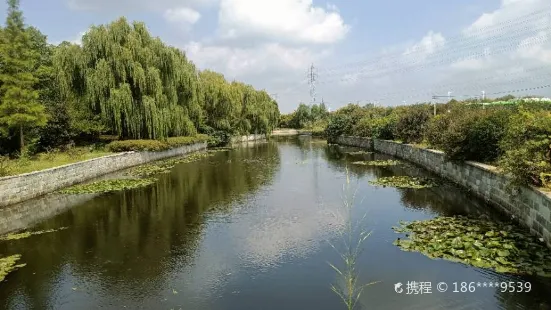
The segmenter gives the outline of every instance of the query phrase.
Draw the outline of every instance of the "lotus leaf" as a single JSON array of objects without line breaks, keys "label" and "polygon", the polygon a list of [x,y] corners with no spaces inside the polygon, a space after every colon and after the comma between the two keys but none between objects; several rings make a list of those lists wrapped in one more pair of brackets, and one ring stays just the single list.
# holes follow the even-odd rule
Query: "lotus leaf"
[{"label": "lotus leaf", "polygon": [[463,216],[439,217],[430,220],[409,222],[401,222],[399,227],[392,228],[398,233],[408,233],[409,240],[399,239],[394,244],[407,251],[415,250],[433,259],[439,258],[470,265],[481,268],[489,268],[501,273],[530,274],[551,277],[551,251],[545,245],[515,226],[482,219],[474,219]]},{"label": "lotus leaf", "polygon": [[347,154],[352,155],[364,155],[373,154],[373,152],[365,151],[356,151],[352,152],[348,152]]},{"label": "lotus leaf", "polygon": [[431,187],[436,186],[436,183],[429,179],[412,177],[406,176],[395,176],[391,177],[383,177],[378,179],[374,181],[370,181],[371,185],[381,186],[385,187],[388,186],[400,188],[409,188],[418,189]]},{"label": "lotus leaf", "polygon": [[127,175],[142,177],[149,177],[165,173],[169,173],[172,169],[177,164],[193,162],[207,157],[213,156],[218,150],[214,151],[210,150],[207,152],[194,153],[184,157],[173,158],[165,160],[158,161],[153,163],[139,166],[129,171]]},{"label": "lotus leaf", "polygon": [[395,160],[377,160],[373,161],[357,161],[352,163],[352,164],[357,165],[376,166],[394,166],[400,164],[400,162]]},{"label": "lotus leaf", "polygon": [[43,230],[31,232],[13,233],[1,236],[0,235],[0,240],[5,241],[13,240],[17,240],[27,238],[33,235],[37,235],[54,232],[61,230],[67,229],[69,227],[60,227],[62,228],[54,229]]},{"label": "lotus leaf", "polygon": [[157,179],[112,179],[110,180],[104,180],[92,183],[86,184],[76,185],[60,191],[60,193],[67,194],[76,194],[95,193],[99,193],[119,191],[149,186],[156,183]]},{"label": "lotus leaf", "polygon": [[16,254],[9,256],[0,258],[0,282],[2,282],[9,273],[16,270],[16,269],[24,267],[27,264],[16,264],[19,259],[21,258],[21,254]]}]

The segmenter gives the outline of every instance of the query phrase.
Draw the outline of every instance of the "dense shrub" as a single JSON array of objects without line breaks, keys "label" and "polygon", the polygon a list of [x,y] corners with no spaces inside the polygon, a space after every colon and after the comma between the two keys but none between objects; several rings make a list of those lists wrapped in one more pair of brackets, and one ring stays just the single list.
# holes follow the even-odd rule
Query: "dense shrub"
[{"label": "dense shrub", "polygon": [[522,108],[519,112],[512,116],[508,128],[501,144],[502,148],[505,152],[500,161],[500,167],[505,171],[511,173],[514,177],[516,182],[532,184],[538,186],[551,186],[551,112],[547,111],[529,111]]},{"label": "dense shrub", "polygon": [[396,114],[391,114],[386,116],[364,117],[352,128],[352,134],[356,136],[368,137],[381,139],[390,140],[394,139],[394,133],[397,121],[397,117]]},{"label": "dense shrub", "polygon": [[442,114],[432,118],[428,123],[426,128],[425,137],[427,143],[432,147],[438,149],[442,149],[444,144],[444,138],[450,125],[451,119],[451,114]]},{"label": "dense shrub", "polygon": [[426,126],[430,118],[430,113],[427,109],[425,105],[421,106],[413,106],[407,110],[403,111],[399,114],[394,133],[395,138],[401,140],[405,143],[418,143],[422,141],[424,137],[425,131]]},{"label": "dense shrub", "polygon": [[[484,112],[472,110],[460,115],[448,115],[449,123],[447,128],[441,137],[436,139],[441,139],[441,148],[451,160],[474,160],[482,162],[492,162],[498,159],[502,152],[499,144],[505,133],[507,126],[510,112],[506,110],[488,111]],[[436,133],[432,132],[433,136]]]},{"label": "dense shrub", "polygon": [[113,152],[141,151],[161,151],[166,150],[169,148],[168,144],[158,140],[122,140],[120,141],[115,141],[108,144],[108,149]]},{"label": "dense shrub", "polygon": [[352,119],[349,115],[343,114],[335,114],[331,116],[331,117],[325,131],[326,135],[330,140],[342,135],[350,135],[352,132],[353,124]]},{"label": "dense shrub", "polygon": [[201,142],[205,142],[209,140],[209,137],[206,135],[198,135],[191,137],[173,137],[169,138],[165,141],[153,140],[128,140],[114,141],[108,144],[108,149],[113,152],[141,151],[162,151],[181,146],[188,145]]}]

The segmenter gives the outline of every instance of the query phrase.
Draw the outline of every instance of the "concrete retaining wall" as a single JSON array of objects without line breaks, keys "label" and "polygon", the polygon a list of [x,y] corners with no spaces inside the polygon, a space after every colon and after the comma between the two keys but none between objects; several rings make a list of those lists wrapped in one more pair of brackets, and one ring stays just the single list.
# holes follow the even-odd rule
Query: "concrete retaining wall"
[{"label": "concrete retaining wall", "polygon": [[0,178],[0,207],[17,203],[37,197],[57,190],[72,185],[119,170],[161,159],[183,155],[188,153],[206,149],[207,145],[205,142],[172,149],[160,152],[127,152],[106,156],[35,172],[13,176],[4,177]]},{"label": "concrete retaining wall", "polygon": [[439,151],[419,148],[411,145],[390,141],[357,137],[347,137],[341,136],[331,142],[343,145],[361,147],[407,160],[423,167],[466,188],[472,193],[478,196],[512,216],[522,225],[529,229],[532,234],[544,239],[548,246],[551,247],[551,194],[532,187],[522,187],[515,189],[508,188],[509,178],[499,173],[495,167],[473,162],[460,163],[447,161],[443,152]]}]

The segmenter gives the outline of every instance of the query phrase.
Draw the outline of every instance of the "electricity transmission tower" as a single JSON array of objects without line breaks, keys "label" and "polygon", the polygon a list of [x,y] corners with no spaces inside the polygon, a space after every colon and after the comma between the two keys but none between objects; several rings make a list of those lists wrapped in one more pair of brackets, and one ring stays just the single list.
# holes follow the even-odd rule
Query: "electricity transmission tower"
[{"label": "electricity transmission tower", "polygon": [[316,102],[316,87],[317,73],[313,63],[312,64],[309,69],[308,74],[308,82],[310,86],[310,92],[311,102],[312,104]]}]

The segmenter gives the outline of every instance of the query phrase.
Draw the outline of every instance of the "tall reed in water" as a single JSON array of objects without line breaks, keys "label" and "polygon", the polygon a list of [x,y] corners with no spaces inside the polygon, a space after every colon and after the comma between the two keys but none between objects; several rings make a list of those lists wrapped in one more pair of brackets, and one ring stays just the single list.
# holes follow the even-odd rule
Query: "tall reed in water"
[{"label": "tall reed in water", "polygon": [[343,186],[343,198],[342,196],[345,225],[344,229],[340,230],[339,234],[342,239],[344,249],[339,251],[335,245],[329,242],[332,247],[336,250],[342,260],[343,265],[340,269],[330,262],[329,265],[337,272],[337,278],[342,284],[343,289],[339,289],[334,283],[331,287],[332,291],[336,293],[341,299],[349,310],[355,309],[357,303],[365,287],[378,282],[374,282],[362,285],[358,283],[358,270],[356,264],[357,260],[363,249],[362,245],[372,233],[365,230],[360,227],[367,215],[367,213],[354,225],[352,222],[352,213],[355,203],[357,188],[353,191],[351,189],[349,171],[346,167],[346,182]]}]

